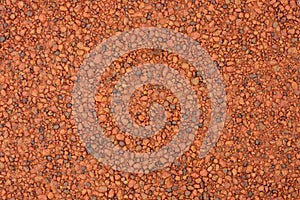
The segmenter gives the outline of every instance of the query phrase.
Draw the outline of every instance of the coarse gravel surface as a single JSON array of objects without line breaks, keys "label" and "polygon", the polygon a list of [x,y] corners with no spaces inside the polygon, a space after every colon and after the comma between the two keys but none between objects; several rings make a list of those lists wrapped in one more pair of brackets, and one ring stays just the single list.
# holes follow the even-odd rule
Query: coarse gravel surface
[{"label": "coarse gravel surface", "polygon": [[[268,0],[183,1],[149,0],[54,1],[0,0],[0,199],[156,199],[194,199],[300,199],[300,17],[300,0]],[[142,49],[122,55],[108,67],[99,79],[100,83],[95,96],[95,107],[99,124],[105,131],[105,136],[122,150],[143,153],[155,151],[168,144],[177,133],[183,117],[180,112],[182,106],[172,90],[161,85],[149,84],[139,88],[130,98],[129,113],[133,121],[140,126],[149,125],[151,117],[149,105],[154,102],[165,108],[167,122],[162,130],[148,138],[139,138],[123,132],[115,123],[110,105],[114,87],[119,79],[135,67],[148,63],[165,63],[186,78],[196,92],[201,110],[197,131],[193,142],[186,151],[167,167],[147,173],[134,173],[119,171],[99,162],[82,140],[72,114],[73,106],[72,92],[77,79],[77,75],[86,57],[104,40],[122,32],[141,27],[165,28],[184,34],[197,41],[210,55],[224,82],[226,94],[226,120],[219,139],[207,156],[200,158],[199,153],[209,123],[212,110],[206,82],[192,65],[174,53],[156,49]],[[140,78],[147,80],[146,75]]]}]

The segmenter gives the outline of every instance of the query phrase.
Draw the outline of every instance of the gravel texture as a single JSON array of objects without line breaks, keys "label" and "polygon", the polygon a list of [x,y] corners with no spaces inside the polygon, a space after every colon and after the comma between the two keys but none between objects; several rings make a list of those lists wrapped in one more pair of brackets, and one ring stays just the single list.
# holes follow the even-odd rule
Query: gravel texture
[{"label": "gravel texture", "polygon": [[[98,1],[30,1],[2,0],[0,6],[0,199],[170,199],[300,199],[300,181],[300,43],[300,4],[298,0],[285,1],[246,1],[236,0],[216,1],[153,1],[149,0],[137,1],[126,0]],[[141,139],[122,133],[111,118],[110,100],[114,83],[134,66],[146,63],[165,63],[177,70],[188,79],[199,97],[199,105],[202,111],[197,132],[194,141],[187,151],[169,166],[157,171],[146,174],[127,173],[114,170],[100,162],[90,153],[90,147],[85,145],[79,137],[72,115],[72,91],[80,67],[85,58],[101,41],[123,31],[141,27],[168,28],[180,33],[184,33],[200,43],[213,59],[226,85],[227,117],[221,136],[216,145],[206,157],[200,159],[198,155],[208,125],[211,108],[205,81],[185,59],[166,51],[143,49],[122,56],[110,66],[100,79],[101,83],[95,97],[97,114],[100,126],[106,129],[106,136],[122,149],[138,152],[154,151],[167,144],[175,135],[180,124],[180,107],[178,100],[170,90],[161,86],[147,85],[136,91],[130,101],[129,111],[134,121],[140,125],[146,125],[151,117],[149,113],[149,104],[154,101],[165,107],[168,121],[164,130],[149,138]]]}]

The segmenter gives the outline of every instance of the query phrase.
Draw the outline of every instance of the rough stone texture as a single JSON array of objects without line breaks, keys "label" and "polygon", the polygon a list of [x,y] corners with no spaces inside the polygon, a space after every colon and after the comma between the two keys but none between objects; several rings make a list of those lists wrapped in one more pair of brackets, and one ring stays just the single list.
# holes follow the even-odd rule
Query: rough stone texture
[{"label": "rough stone texture", "polygon": [[[299,54],[300,48],[299,1],[239,1],[190,1],[186,3],[175,1],[114,1],[46,1],[36,2],[7,0],[0,3],[0,188],[0,197],[6,199],[196,199],[299,199],[300,165],[299,141],[300,131],[299,89],[300,71]],[[221,138],[212,152],[205,158],[199,159],[197,155],[206,127],[210,110],[205,84],[184,60],[166,52],[143,50],[122,57],[103,75],[102,79],[112,77],[113,73],[123,74],[136,63],[155,62],[164,62],[191,79],[191,83],[198,92],[203,113],[195,141],[187,152],[168,168],[145,175],[141,175],[117,172],[98,162],[81,142],[71,117],[67,114],[72,111],[71,93],[78,70],[86,55],[101,41],[121,31],[143,26],[151,26],[168,28],[187,34],[199,42],[209,53],[215,61],[226,85],[228,113],[226,122]],[[99,123],[108,128],[107,135],[121,148],[137,151],[147,151],[154,150],[167,143],[176,131],[176,125],[170,124],[169,128],[149,139],[140,141],[135,138],[121,134],[105,116],[109,114],[109,108],[105,107],[113,90],[110,86],[113,80],[99,87],[99,94],[96,98]],[[134,120],[141,125],[148,122],[147,107],[142,106],[155,98],[162,103],[165,95],[171,120],[177,121],[179,108],[169,91],[165,91],[162,96],[155,97],[153,88],[146,86],[143,91],[137,91],[130,108]],[[117,64],[123,63],[126,67]]]}]

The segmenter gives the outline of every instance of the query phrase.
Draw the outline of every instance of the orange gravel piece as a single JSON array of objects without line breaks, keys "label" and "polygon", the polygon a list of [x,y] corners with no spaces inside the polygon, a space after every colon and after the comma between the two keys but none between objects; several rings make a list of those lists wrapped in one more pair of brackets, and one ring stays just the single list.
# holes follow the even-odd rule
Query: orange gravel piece
[{"label": "orange gravel piece", "polygon": [[[126,0],[96,1],[56,1],[0,0],[0,199],[158,199],[199,199],[300,199],[300,39],[300,0],[268,1],[215,0],[207,1]],[[146,63],[164,63],[186,78],[196,93],[201,111],[194,140],[187,150],[168,166],[143,173],[126,172],[115,169],[99,161],[91,149],[80,136],[73,112],[75,108],[72,93],[85,59],[102,42],[115,35],[142,27],[164,28],[186,35],[199,43],[211,57],[224,83],[226,94],[226,119],[219,140],[206,156],[199,158],[199,152],[211,120],[212,105],[206,80],[188,60],[168,51],[157,49],[142,49],[122,55],[110,65],[100,77],[95,96],[95,108],[99,126],[105,130],[105,134],[120,151],[147,153],[155,151],[170,143],[177,133],[184,117],[181,112],[182,106],[172,89],[153,84],[144,85],[134,92],[129,101],[129,113],[133,122],[142,127],[149,125],[152,117],[150,108],[153,102],[165,108],[167,121],[162,130],[147,138],[140,138],[124,132],[116,123],[110,106],[115,85],[125,74]]]}]

